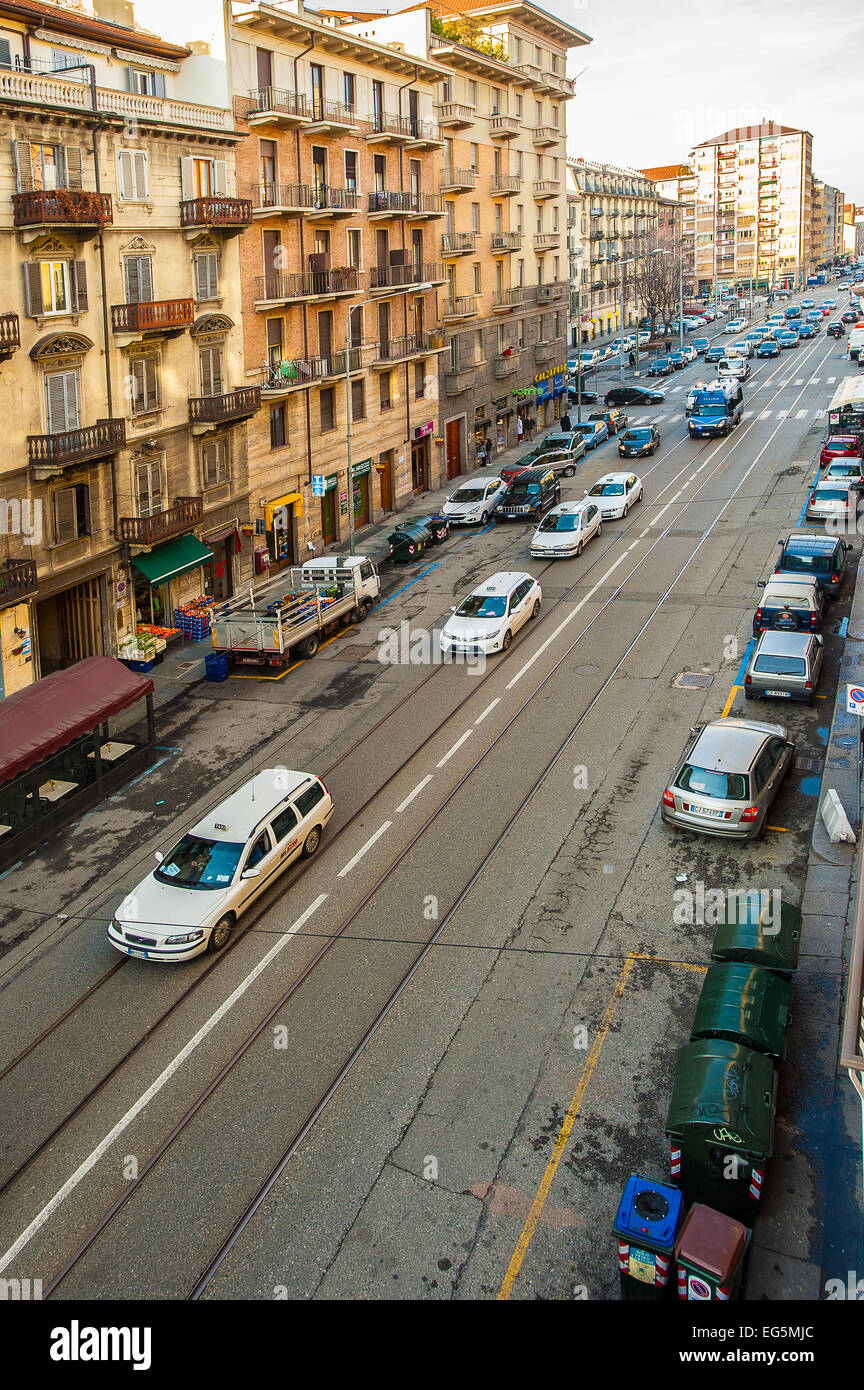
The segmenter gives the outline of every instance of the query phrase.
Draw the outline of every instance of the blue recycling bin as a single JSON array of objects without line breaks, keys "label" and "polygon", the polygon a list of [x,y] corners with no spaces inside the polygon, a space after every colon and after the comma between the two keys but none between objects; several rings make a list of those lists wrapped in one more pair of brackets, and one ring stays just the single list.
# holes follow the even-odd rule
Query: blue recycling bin
[{"label": "blue recycling bin", "polygon": [[621,1198],[613,1229],[618,1241],[621,1300],[658,1300],[674,1295],[675,1286],[671,1278],[676,1237],[682,1216],[683,1197],[679,1188],[635,1173],[629,1178]]},{"label": "blue recycling bin", "polygon": [[227,680],[229,676],[228,657],[225,653],[212,652],[205,656],[205,676],[208,681],[219,682]]}]

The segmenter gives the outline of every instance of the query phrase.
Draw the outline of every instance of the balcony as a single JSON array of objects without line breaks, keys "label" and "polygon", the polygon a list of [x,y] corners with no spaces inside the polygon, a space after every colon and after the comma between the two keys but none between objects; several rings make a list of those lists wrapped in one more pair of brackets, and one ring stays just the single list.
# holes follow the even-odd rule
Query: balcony
[{"label": "balcony", "polygon": [[357,294],[359,290],[359,270],[353,267],[298,273],[275,272],[255,279],[255,306],[266,306],[304,300],[333,298]]},{"label": "balcony", "polygon": [[473,169],[453,168],[445,168],[440,190],[443,193],[448,193],[473,190],[476,182],[476,173]]},{"label": "balcony", "polygon": [[521,250],[524,235],[519,231],[493,233],[491,241],[491,250],[494,255]]},{"label": "balcony", "polygon": [[112,329],[116,334],[128,334],[155,333],[174,334],[182,332],[193,323],[193,299],[179,299],[115,305],[111,307]]},{"label": "balcony", "polygon": [[192,497],[178,497],[175,503],[162,511],[145,517],[119,517],[119,541],[144,546],[150,546],[189,531],[203,520],[203,497],[199,495]]},{"label": "balcony", "polygon": [[0,313],[0,360],[4,360],[10,357],[20,346],[20,327],[18,314],[13,312]]},{"label": "balcony", "polygon": [[519,354],[510,352],[509,354],[502,353],[495,356],[493,363],[493,373],[495,379],[505,379],[513,375],[517,372],[519,363]]},{"label": "balcony", "polygon": [[557,73],[545,72],[544,77],[548,90],[555,92],[566,98],[572,98],[575,94],[572,80]]},{"label": "balcony", "polygon": [[310,134],[329,133],[336,134],[359,130],[359,123],[355,110],[337,101],[318,97],[313,99],[311,104],[310,121],[305,127],[305,133]]},{"label": "balcony", "polygon": [[490,117],[489,132],[490,139],[504,139],[508,140],[518,136],[520,127],[519,119],[513,116],[496,114]]},{"label": "balcony", "polygon": [[493,176],[492,194],[496,196],[512,196],[517,195],[521,192],[523,180],[520,176],[514,175],[499,175]]},{"label": "balcony", "polygon": [[349,217],[358,210],[358,194],[356,189],[340,188],[321,185],[313,188],[312,206],[305,211],[310,220],[320,220],[326,218],[334,218]]},{"label": "balcony", "polygon": [[299,184],[265,183],[258,187],[256,205],[253,209],[253,217],[257,218],[281,215],[299,215],[314,206],[314,191],[311,185]]},{"label": "balcony", "polygon": [[556,350],[554,344],[550,342],[539,342],[535,344],[534,353],[535,365],[543,365],[551,361],[555,354]]},{"label": "balcony", "polygon": [[88,239],[98,234],[102,227],[113,222],[112,200],[110,195],[82,190],[57,189],[53,190],[30,190],[12,195],[14,226],[34,235],[43,228],[64,229]]},{"label": "balcony", "polygon": [[35,479],[44,479],[66,466],[110,457],[124,447],[126,442],[125,420],[120,419],[101,419],[91,426],[57,433],[27,437],[29,462]]},{"label": "balcony", "polygon": [[542,73],[539,65],[531,63],[517,64],[515,71],[522,75],[532,83],[540,83],[542,79]]},{"label": "balcony", "polygon": [[535,302],[539,304],[543,304],[552,302],[562,296],[564,292],[564,286],[560,284],[554,283],[546,285],[540,285],[536,287]]},{"label": "balcony", "polygon": [[436,109],[438,113],[438,121],[441,126],[453,129],[460,129],[469,127],[474,121],[476,114],[476,106],[468,104],[454,102],[436,103]]},{"label": "balcony", "polygon": [[292,90],[266,87],[249,92],[247,109],[245,113],[248,124],[252,126],[274,124],[284,128],[292,128],[306,123],[312,117],[307,97]]},{"label": "balcony", "polygon": [[546,147],[556,144],[563,139],[563,133],[558,128],[552,127],[538,127],[533,129],[532,134],[532,142],[535,147]]},{"label": "balcony", "polygon": [[261,387],[246,387],[215,395],[189,398],[189,419],[195,433],[195,426],[211,426],[226,423],[236,423],[251,416],[257,412],[261,403]]},{"label": "balcony", "polygon": [[533,184],[533,196],[537,201],[558,197],[561,190],[560,181],[556,180],[535,180]]},{"label": "balcony", "polygon": [[220,231],[229,235],[235,235],[252,224],[252,205],[250,200],[228,197],[207,196],[180,201],[180,225],[184,230],[196,232],[204,230]]},{"label": "balcony", "polygon": [[387,369],[398,363],[444,350],[444,340],[440,334],[430,333],[421,333],[402,336],[379,343],[377,357],[372,364],[373,368]]},{"label": "balcony", "polygon": [[370,271],[370,291],[378,294],[396,293],[410,289],[414,289],[423,284],[442,284],[446,282],[443,264],[433,263],[424,263],[415,265],[373,266]]},{"label": "balcony", "polygon": [[476,250],[478,239],[478,233],[472,232],[448,232],[441,235],[441,254],[445,259],[466,254],[471,254]]},{"label": "balcony", "polygon": [[0,569],[0,609],[23,601],[37,592],[38,582],[36,561],[31,560],[7,561]]},{"label": "balcony", "polygon": [[534,235],[534,245],[535,251],[542,251],[560,246],[561,232],[554,231],[538,233]]},{"label": "balcony", "polygon": [[364,134],[368,145],[389,144],[407,144],[412,138],[412,124],[409,117],[386,113],[373,114]]},{"label": "balcony", "polygon": [[524,302],[524,291],[522,287],[515,287],[504,290],[496,296],[493,306],[493,313],[504,313],[521,306]]},{"label": "balcony", "polygon": [[472,294],[467,296],[452,296],[447,299],[442,310],[442,318],[452,320],[464,319],[477,314],[477,296]]},{"label": "balcony", "polygon": [[590,217],[597,217],[603,215],[604,210],[602,206],[598,206],[590,208]]},{"label": "balcony", "polygon": [[425,149],[429,150],[444,147],[444,139],[440,123],[436,121],[413,121],[412,125],[410,141],[403,147],[408,150],[415,149]]},{"label": "balcony", "polygon": [[[129,123],[155,120],[162,124],[173,124],[187,129],[191,126],[209,131],[231,131],[233,124],[232,113],[223,107],[215,108],[188,101],[152,96],[110,88],[96,87],[95,92],[95,108],[100,112],[118,116]],[[94,103],[89,82],[82,82],[78,72],[66,78],[61,71],[42,72],[6,69],[0,72],[0,100],[29,107],[42,105],[53,108],[71,109],[85,118],[93,113]]]},{"label": "balcony", "polygon": [[444,394],[450,397],[459,395],[473,384],[474,376],[474,368],[473,364],[454,372],[449,372],[444,375]]},{"label": "balcony", "polygon": [[391,191],[382,190],[368,195],[368,215],[371,220],[380,220],[402,216],[409,220],[444,216],[444,201],[442,195],[417,192]]}]

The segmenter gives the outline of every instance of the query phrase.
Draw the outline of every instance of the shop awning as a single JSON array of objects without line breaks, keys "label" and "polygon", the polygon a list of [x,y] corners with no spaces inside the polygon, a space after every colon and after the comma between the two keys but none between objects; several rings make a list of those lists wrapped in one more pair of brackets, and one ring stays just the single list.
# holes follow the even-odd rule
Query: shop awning
[{"label": "shop awning", "polygon": [[235,553],[240,553],[241,547],[240,535],[236,523],[231,523],[205,538],[205,544],[212,546],[230,539],[234,542]]},{"label": "shop awning", "polygon": [[273,513],[278,509],[292,505],[295,507],[295,515],[300,518],[303,514],[303,499],[301,493],[297,492],[280,497],[265,504],[265,523],[267,531],[273,531]]},{"label": "shop awning", "polygon": [[94,655],[67,669],[56,672],[33,684],[6,697],[0,704],[0,782],[9,780],[91,730],[153,691],[153,679],[133,672],[115,659]]},{"label": "shop awning", "polygon": [[132,563],[145,577],[151,586],[159,585],[174,577],[201,566],[213,560],[214,556],[212,551],[193,535],[189,534],[165,543],[152,549],[149,553],[139,555],[133,559]]}]

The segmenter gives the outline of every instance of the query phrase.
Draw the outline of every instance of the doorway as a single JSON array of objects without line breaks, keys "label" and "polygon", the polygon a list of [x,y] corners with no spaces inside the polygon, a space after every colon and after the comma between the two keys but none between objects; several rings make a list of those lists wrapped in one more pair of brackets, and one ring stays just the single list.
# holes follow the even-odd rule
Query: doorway
[{"label": "doorway", "polygon": [[337,533],[336,518],[336,503],[337,481],[335,476],[332,480],[328,479],[326,492],[321,501],[322,533],[323,544],[328,545],[335,542]]},{"label": "doorway", "polygon": [[39,640],[40,673],[42,677],[54,671],[63,669],[90,656],[104,654],[102,622],[102,580],[97,577],[82,582],[52,597],[37,602],[37,617]]},{"label": "doorway", "polygon": [[393,487],[393,449],[381,453],[379,457],[379,469],[381,506],[384,511],[392,511]]},{"label": "doorway", "polygon": [[422,492],[428,489],[428,437],[412,442],[412,487],[415,492]]},{"label": "doorway", "polygon": [[448,481],[460,474],[462,470],[461,432],[462,424],[461,419],[447,421],[445,432],[446,476]]}]

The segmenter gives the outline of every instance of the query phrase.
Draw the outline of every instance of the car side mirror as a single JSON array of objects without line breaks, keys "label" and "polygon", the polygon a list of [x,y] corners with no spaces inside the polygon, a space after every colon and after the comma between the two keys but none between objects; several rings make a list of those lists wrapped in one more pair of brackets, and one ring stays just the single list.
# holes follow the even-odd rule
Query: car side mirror
[{"label": "car side mirror", "polygon": [[246,869],[241,876],[242,879],[250,879],[260,877],[260,870],[256,867],[251,867],[253,868]]},{"label": "car side mirror", "polygon": [[757,582],[757,587],[762,588],[766,587],[766,582],[767,581],[761,580]]},{"label": "car side mirror", "polygon": [[162,852],[156,851],[155,854],[155,858],[156,862],[161,864],[164,860],[164,856]]},{"label": "car side mirror", "polygon": [[451,606],[450,611],[450,612],[455,614],[456,612],[456,606]]},{"label": "car side mirror", "polygon": [[818,646],[824,646],[824,640],[822,636],[818,634],[815,634],[815,641]]},{"label": "car side mirror", "polygon": [[847,552],[853,550],[852,544],[844,541],[844,548]]}]

